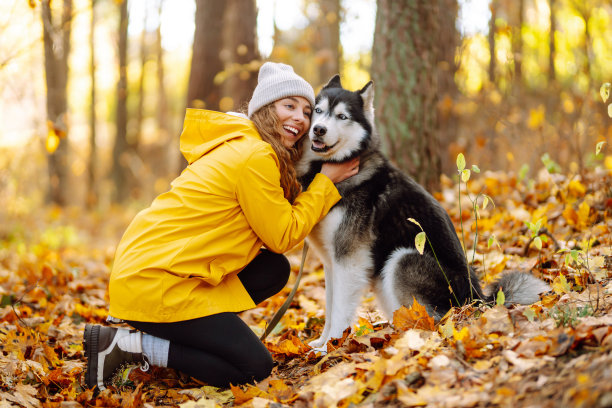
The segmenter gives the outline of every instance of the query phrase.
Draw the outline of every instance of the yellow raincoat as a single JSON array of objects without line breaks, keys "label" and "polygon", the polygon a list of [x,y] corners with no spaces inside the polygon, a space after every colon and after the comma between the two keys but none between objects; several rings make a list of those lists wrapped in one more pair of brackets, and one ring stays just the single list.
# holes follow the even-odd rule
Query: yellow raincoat
[{"label": "yellow raincoat", "polygon": [[334,184],[324,175],[318,174],[307,190],[301,193],[292,205],[285,198],[281,187],[278,159],[270,144],[263,141],[250,120],[222,113],[188,108],[179,147],[190,165],[173,182],[169,191],[158,196],[149,207],[138,214],[128,227],[118,246],[110,279],[110,315],[120,319],[150,322],[172,322],[196,318],[222,312],[239,312],[256,306],[236,275],[258,254],[262,244],[275,253],[283,253],[299,243],[341,198]]}]

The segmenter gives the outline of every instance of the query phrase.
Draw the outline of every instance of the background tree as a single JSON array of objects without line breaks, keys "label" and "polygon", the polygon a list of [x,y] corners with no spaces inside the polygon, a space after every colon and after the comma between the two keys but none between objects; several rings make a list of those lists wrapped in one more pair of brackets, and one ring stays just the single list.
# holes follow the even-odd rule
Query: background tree
[{"label": "background tree", "polygon": [[258,69],[260,65],[257,38],[257,9],[255,0],[227,0],[224,15],[223,49],[221,53],[224,64],[223,87],[224,103],[220,107],[222,111],[239,110],[248,102],[257,83]]},{"label": "background tree", "polygon": [[187,107],[205,108],[212,110],[218,110],[221,96],[221,88],[214,81],[216,75],[224,69],[220,55],[222,48],[223,19],[226,6],[226,1],[208,0],[196,0],[195,31],[193,45],[193,50],[187,95]]},{"label": "background tree", "polygon": [[340,0],[321,0],[319,3],[320,12],[319,17],[315,23],[314,41],[316,50],[315,59],[318,68],[319,83],[324,84],[333,76],[339,73],[341,69],[340,64],[342,52],[340,42],[340,15],[341,11]]},{"label": "background tree", "polygon": [[116,118],[116,133],[113,151],[113,160],[112,177],[115,188],[114,195],[115,202],[124,202],[129,198],[130,192],[130,158],[129,147],[127,137],[127,98],[128,94],[127,65],[128,16],[128,0],[123,0],[119,5],[120,12],[118,44],[119,66],[119,77],[117,85]]},{"label": "background tree", "polygon": [[556,24],[555,14],[556,8],[556,0],[549,0],[550,17],[549,34],[549,69],[548,74],[549,84],[554,82],[556,79],[556,73],[554,64],[556,52],[555,42]]},{"label": "background tree", "polygon": [[415,0],[378,0],[375,30],[372,53],[372,60],[377,62],[372,67],[372,75],[375,85],[375,103],[378,129],[382,139],[384,149],[393,162],[413,176],[419,182],[431,190],[437,187],[441,170],[437,129],[437,72],[438,52],[437,35],[439,20],[438,2],[426,2]]},{"label": "background tree", "polygon": [[67,200],[70,190],[68,164],[68,157],[69,147],[68,143],[67,106],[68,59],[70,51],[70,40],[72,16],[72,0],[64,0],[61,9],[61,18],[56,23],[50,0],[42,0],[41,5],[42,18],[46,85],[47,89],[46,100],[47,121],[49,132],[47,138],[47,160],[49,176],[49,185],[46,201],[62,206],[67,204]]},{"label": "background tree", "polygon": [[96,131],[96,84],[95,35],[96,17],[95,8],[96,0],[91,0],[91,13],[89,38],[90,50],[90,78],[91,84],[90,99],[89,122],[90,131],[89,144],[89,149],[90,153],[88,165],[88,180],[86,202],[87,207],[91,209],[96,206],[98,199],[97,167],[97,154]]},{"label": "background tree", "polygon": [[453,101],[457,99],[458,89],[455,82],[455,74],[457,70],[457,65],[455,58],[459,42],[459,34],[456,27],[456,21],[458,13],[458,5],[457,0],[438,0],[439,8],[439,23],[437,33],[437,48],[431,51],[437,51],[437,96],[439,100],[437,107],[437,135],[441,150],[439,154],[441,171],[448,174],[454,170],[455,162],[454,158],[443,154],[448,146],[456,140],[457,119],[452,109]]},{"label": "background tree", "polygon": [[491,14],[489,21],[488,43],[489,47],[489,55],[490,57],[488,69],[488,79],[491,84],[495,84],[496,62],[496,53],[495,40],[496,28],[497,6],[497,0],[492,0],[489,7]]}]

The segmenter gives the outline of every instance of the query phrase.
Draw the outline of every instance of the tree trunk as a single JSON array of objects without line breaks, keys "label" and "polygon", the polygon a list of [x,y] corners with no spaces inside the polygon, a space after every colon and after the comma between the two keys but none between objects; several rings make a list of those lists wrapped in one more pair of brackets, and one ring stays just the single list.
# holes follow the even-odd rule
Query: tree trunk
[{"label": "tree trunk", "polygon": [[90,102],[90,110],[89,114],[90,132],[89,144],[90,148],[90,156],[88,166],[88,183],[86,204],[89,209],[94,208],[98,202],[98,189],[96,177],[97,161],[96,126],[96,112],[95,108],[96,100],[96,83],[95,74],[96,70],[95,59],[95,29],[96,21],[95,8],[96,0],[91,0],[90,39],[89,37],[90,47],[90,79],[91,83]]},{"label": "tree trunk", "polygon": [[556,4],[556,0],[549,0],[550,14],[550,20],[549,43],[549,70],[548,74],[549,84],[550,84],[556,81],[556,74],[554,62],[556,53],[555,41],[556,23],[555,16]]},{"label": "tree trunk", "polygon": [[514,76],[515,82],[518,87],[515,91],[519,91],[522,83],[522,60],[523,50],[522,29],[524,21],[524,0],[519,0],[518,21],[517,26],[515,29],[515,34],[513,38],[514,66]]},{"label": "tree trunk", "polygon": [[[168,150],[174,152],[170,147],[175,145],[178,146],[178,143],[174,143],[174,138],[169,129],[168,112],[168,105],[167,94],[165,86],[164,55],[164,51],[162,46],[161,21],[162,11],[164,0],[159,0],[158,9],[158,15],[159,23],[157,27],[156,34],[157,76],[157,91],[158,95],[157,100],[157,126],[160,137],[161,143],[169,147]],[[173,154],[165,156],[167,159],[163,161],[162,167],[160,173],[167,176],[171,168],[173,169],[177,166],[174,159],[177,155]]]},{"label": "tree trunk", "polygon": [[316,61],[319,68],[319,84],[326,84],[332,76],[340,73],[340,61],[341,57],[340,40],[340,0],[321,0],[319,4],[321,15],[317,27],[316,41],[317,45]]},{"label": "tree trunk", "polygon": [[448,147],[457,139],[457,118],[454,114],[452,108],[458,92],[454,78],[458,67],[455,60],[459,38],[459,34],[456,28],[456,21],[458,13],[458,5],[457,0],[438,0],[439,9],[439,22],[437,48],[437,62],[437,96],[440,101],[437,105],[437,128],[438,142],[440,146],[440,171],[450,175],[456,170],[455,163],[455,158],[451,157]]},{"label": "tree trunk", "polygon": [[49,186],[47,196],[47,202],[62,206],[66,205],[70,190],[68,166],[68,151],[67,102],[68,58],[70,51],[70,41],[72,14],[72,0],[64,0],[60,24],[55,25],[50,5],[50,0],[42,0],[41,5],[43,29],[43,36],[45,63],[45,75],[47,92],[46,101],[47,118],[49,130],[47,141],[47,157],[49,177]]},{"label": "tree trunk", "polygon": [[438,50],[437,37],[439,17],[438,3],[413,0],[378,0],[375,31],[372,55],[373,64],[372,75],[375,85],[376,120],[384,148],[391,160],[431,191],[438,187],[440,172],[440,161],[437,131],[437,62]]},{"label": "tree trunk", "polygon": [[128,16],[127,0],[123,0],[120,5],[119,40],[119,78],[117,86],[116,129],[116,134],[113,152],[113,168],[112,172],[115,189],[115,193],[114,198],[116,202],[125,202],[129,197],[129,187],[130,172],[129,170],[130,154],[128,150],[127,133],[127,39]]},{"label": "tree trunk", "polygon": [[495,38],[496,30],[496,25],[495,21],[497,16],[497,0],[491,0],[490,7],[491,17],[489,21],[489,30],[488,37],[490,60],[488,72],[489,81],[491,84],[495,84],[496,61],[497,63],[496,56]]},{"label": "tree trunk", "polygon": [[140,66],[141,64],[140,75],[138,85],[138,100],[136,116],[136,127],[132,137],[129,137],[128,141],[131,149],[135,152],[139,152],[139,147],[141,142],[143,121],[144,121],[145,82],[146,73],[145,69],[148,51],[147,48],[147,31],[148,7],[144,6],[143,23],[143,27],[140,40]]},{"label": "tree trunk", "polygon": [[187,107],[205,108],[218,111],[219,106],[221,87],[214,83],[215,76],[224,69],[220,56],[222,46],[223,18],[226,6],[226,1],[208,0],[196,0],[196,16],[190,76],[188,86]]},{"label": "tree trunk", "polygon": [[259,65],[258,60],[260,58],[258,50],[256,29],[257,25],[257,9],[255,0],[227,0],[226,5],[223,39],[223,60],[227,77],[223,87],[223,94],[227,96],[224,100],[228,102],[219,107],[224,111],[238,110],[246,106],[257,84],[257,78]]}]

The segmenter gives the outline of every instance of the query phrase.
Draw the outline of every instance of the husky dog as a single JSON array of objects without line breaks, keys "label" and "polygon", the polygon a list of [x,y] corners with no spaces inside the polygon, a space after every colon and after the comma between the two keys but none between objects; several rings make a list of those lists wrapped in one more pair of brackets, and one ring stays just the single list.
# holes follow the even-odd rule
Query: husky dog
[{"label": "husky dog", "polygon": [[[325,274],[326,298],[325,326],[320,338],[310,343],[313,348],[323,350],[328,340],[340,337],[345,329],[351,325],[365,289],[372,284],[381,309],[390,320],[394,311],[402,305],[411,306],[414,299],[426,307],[429,314],[438,322],[451,307],[467,303],[472,298],[492,301],[499,288],[503,288],[507,303],[532,303],[539,300],[539,293],[551,290],[546,283],[528,274],[514,272],[506,274],[484,294],[473,270],[469,268],[453,224],[445,210],[426,190],[391,164],[379,150],[379,139],[374,125],[373,82],[368,82],[360,91],[352,92],[343,88],[337,74],[326,84],[317,97],[308,138],[304,138],[304,153],[296,168],[301,184],[307,187],[324,162],[343,162],[358,156],[360,160],[360,169],[357,175],[336,184],[342,198],[313,230],[307,239],[323,263]],[[422,230],[408,218],[416,220],[422,226],[434,250],[427,245],[422,256],[415,247],[415,236]]]}]

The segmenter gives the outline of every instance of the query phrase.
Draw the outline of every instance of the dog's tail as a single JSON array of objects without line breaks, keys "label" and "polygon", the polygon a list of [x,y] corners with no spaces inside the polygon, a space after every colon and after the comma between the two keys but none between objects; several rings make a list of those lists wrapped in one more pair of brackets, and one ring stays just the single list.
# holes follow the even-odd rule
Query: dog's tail
[{"label": "dog's tail", "polygon": [[520,304],[531,304],[537,302],[540,294],[550,291],[551,287],[545,282],[537,278],[530,274],[516,271],[504,273],[499,280],[487,286],[485,291],[487,301],[495,301],[500,288],[504,292],[506,306],[517,303]]}]

